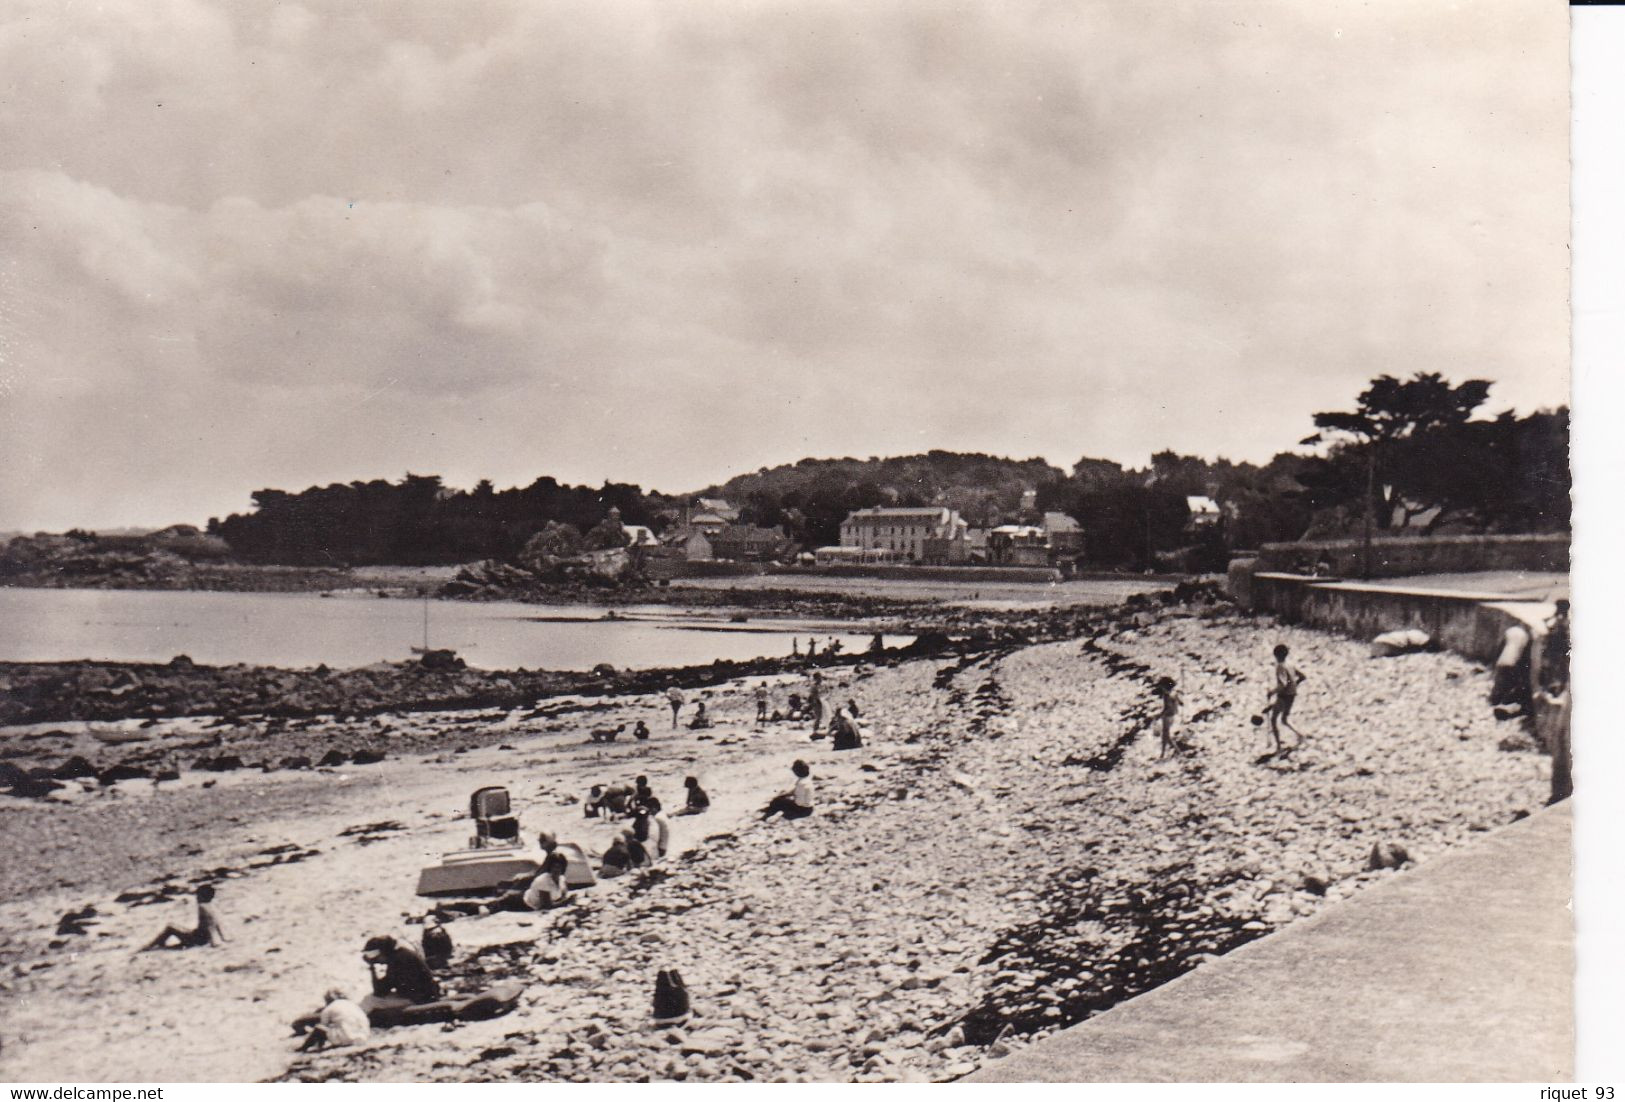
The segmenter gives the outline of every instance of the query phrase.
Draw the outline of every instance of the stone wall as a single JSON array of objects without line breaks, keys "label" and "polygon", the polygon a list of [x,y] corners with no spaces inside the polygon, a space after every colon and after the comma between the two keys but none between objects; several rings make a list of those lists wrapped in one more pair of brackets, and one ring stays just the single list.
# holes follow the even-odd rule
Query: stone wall
[{"label": "stone wall", "polygon": [[[1460,573],[1511,570],[1565,573],[1569,568],[1569,535],[1488,535],[1403,538],[1385,537],[1372,540],[1372,577],[1391,577],[1436,573]],[[1347,578],[1363,575],[1363,543],[1358,539],[1264,544],[1257,555],[1259,571],[1290,571],[1324,561],[1331,565],[1326,573]]]},{"label": "stone wall", "polygon": [[927,566],[865,564],[815,567],[776,567],[770,573],[819,576],[928,581],[955,581],[995,583],[1002,582],[1056,582],[1063,579],[1058,569],[1029,567]]}]

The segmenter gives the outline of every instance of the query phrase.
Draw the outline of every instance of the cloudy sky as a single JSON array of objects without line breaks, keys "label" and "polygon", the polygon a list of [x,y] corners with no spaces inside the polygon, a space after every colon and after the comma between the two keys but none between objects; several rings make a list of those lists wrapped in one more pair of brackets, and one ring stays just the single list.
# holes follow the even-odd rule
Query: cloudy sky
[{"label": "cloudy sky", "polygon": [[1155,449],[1262,460],[1308,433],[1312,410],[1345,407],[1371,375],[1429,370],[1495,379],[1494,406],[1526,410],[1567,401],[1567,27],[1562,7],[1532,2],[1034,2],[418,2],[10,1],[0,21],[0,530],[196,521],[247,508],[251,490],[436,472],[455,485],[616,479],[676,492],[805,455],[882,455],[940,447],[1073,461],[1084,453],[1141,465]]}]

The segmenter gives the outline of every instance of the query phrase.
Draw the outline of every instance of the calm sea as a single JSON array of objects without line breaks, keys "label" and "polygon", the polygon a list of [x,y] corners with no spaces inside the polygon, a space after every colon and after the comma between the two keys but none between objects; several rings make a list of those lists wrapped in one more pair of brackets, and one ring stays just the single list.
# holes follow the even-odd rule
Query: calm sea
[{"label": "calm sea", "polygon": [[[163,663],[179,653],[209,665],[242,663],[294,667],[352,667],[408,659],[423,642],[425,601],[368,597],[289,594],[0,588],[0,661],[46,661],[86,659]],[[809,636],[816,636],[821,651],[835,637],[848,652],[868,647],[873,634],[853,634],[850,624],[762,619],[740,624],[658,604],[615,610],[622,619],[606,620],[604,610],[581,606],[429,601],[428,644],[456,650],[471,666],[492,669],[536,668],[583,671],[603,662],[626,669],[706,664],[718,659],[740,660],[790,654],[794,636],[804,649]],[[903,645],[910,636],[887,636],[887,645]]]}]

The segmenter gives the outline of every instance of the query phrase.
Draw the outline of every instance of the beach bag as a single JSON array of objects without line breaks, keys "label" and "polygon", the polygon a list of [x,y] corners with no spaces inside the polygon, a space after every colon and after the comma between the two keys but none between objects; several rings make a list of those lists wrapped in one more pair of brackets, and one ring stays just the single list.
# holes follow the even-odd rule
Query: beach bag
[{"label": "beach bag", "polygon": [[436,924],[425,927],[422,937],[423,955],[431,967],[442,967],[449,963],[454,951],[454,945],[448,931],[441,925]]}]

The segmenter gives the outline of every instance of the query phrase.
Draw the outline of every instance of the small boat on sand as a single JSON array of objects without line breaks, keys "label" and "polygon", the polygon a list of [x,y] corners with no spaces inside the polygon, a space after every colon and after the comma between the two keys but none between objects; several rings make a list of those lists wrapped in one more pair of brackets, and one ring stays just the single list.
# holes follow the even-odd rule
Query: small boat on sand
[{"label": "small boat on sand", "polygon": [[470,800],[470,815],[475,821],[476,832],[468,849],[443,855],[440,863],[421,870],[417,888],[417,895],[426,896],[476,893],[495,890],[518,877],[534,877],[540,873],[541,863],[533,852],[527,852],[520,838],[518,818],[512,815],[508,791],[501,787],[486,787],[475,791]]}]

